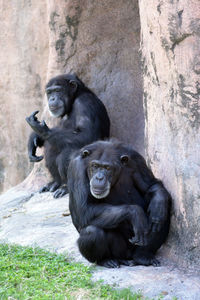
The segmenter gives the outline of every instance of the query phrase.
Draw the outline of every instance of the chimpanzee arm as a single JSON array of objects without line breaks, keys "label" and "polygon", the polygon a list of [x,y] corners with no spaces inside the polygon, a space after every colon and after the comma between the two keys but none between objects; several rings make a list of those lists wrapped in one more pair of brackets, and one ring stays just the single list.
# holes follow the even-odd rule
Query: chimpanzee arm
[{"label": "chimpanzee arm", "polygon": [[163,224],[167,219],[169,214],[170,200],[170,196],[161,181],[155,178],[153,174],[146,164],[145,160],[138,153],[137,157],[135,154],[134,158],[136,163],[136,167],[133,175],[133,180],[138,189],[143,195],[146,201],[147,201],[148,207],[147,211],[149,215],[149,218],[151,223],[152,231],[155,232],[160,230]]},{"label": "chimpanzee arm", "polygon": [[140,206],[136,205],[122,205],[114,206],[106,204],[99,204],[92,207],[94,214],[93,218],[89,224],[102,228],[107,229],[116,228],[120,226],[123,221],[128,221],[133,227],[134,236],[132,239],[132,243],[143,246],[147,244],[147,235],[149,231],[149,226],[148,221],[145,214],[143,210]]},{"label": "chimpanzee arm", "polygon": [[[96,110],[95,112],[93,106],[90,105],[90,100],[91,100],[89,95],[83,95],[80,99],[78,98],[75,102],[73,106],[73,112],[75,116],[75,129],[74,134],[77,134],[77,138],[79,142],[82,141],[82,144],[88,144],[94,141],[95,140],[99,139],[100,134],[99,130],[99,118],[96,118]],[[76,139],[74,135],[73,140]]]},{"label": "chimpanzee arm", "polygon": [[169,215],[169,210],[170,206],[171,198],[169,194],[161,182],[153,185],[148,189],[145,196],[148,201],[149,201],[148,212],[152,226],[152,230],[153,232],[160,231],[161,228],[164,222],[168,219]]},{"label": "chimpanzee arm", "polygon": [[51,131],[46,124],[45,121],[42,121],[42,123],[39,122],[36,116],[36,114],[40,111],[35,111],[28,117],[26,119],[27,122],[33,130],[41,139],[46,140],[50,137],[51,133]]},{"label": "chimpanzee arm", "polygon": [[44,143],[44,141],[34,132],[32,132],[29,138],[28,143],[28,154],[30,162],[38,162],[42,160],[43,158],[43,156],[36,156],[36,151],[37,147],[42,147]]}]

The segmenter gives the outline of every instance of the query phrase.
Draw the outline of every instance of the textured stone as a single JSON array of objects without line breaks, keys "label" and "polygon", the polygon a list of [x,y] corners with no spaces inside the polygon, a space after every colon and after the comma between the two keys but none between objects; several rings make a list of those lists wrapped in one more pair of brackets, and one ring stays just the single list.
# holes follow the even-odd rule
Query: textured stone
[{"label": "textured stone", "polygon": [[193,265],[196,269],[200,270],[200,170],[199,166],[200,158],[200,96],[199,63],[200,38],[199,34],[200,24],[200,8],[198,0],[189,2],[185,0],[175,1],[146,1],[140,0],[140,9],[141,25],[144,84],[146,142],[147,158],[154,173],[163,180],[166,186],[171,193],[173,201],[172,224],[166,254],[180,263],[186,265]]},{"label": "textured stone", "polygon": [[1,71],[0,88],[1,93],[0,104],[1,109],[0,120],[0,192],[22,181],[28,175],[31,167],[28,161],[26,147],[28,135],[31,131],[25,123],[25,116],[36,108],[41,109],[42,105],[42,98],[46,77],[46,70],[48,63],[48,39],[46,4],[44,0],[40,5],[33,1],[13,1],[12,5],[8,2],[3,0],[0,5],[1,9],[0,28],[0,38],[1,42],[0,55],[0,67]]}]

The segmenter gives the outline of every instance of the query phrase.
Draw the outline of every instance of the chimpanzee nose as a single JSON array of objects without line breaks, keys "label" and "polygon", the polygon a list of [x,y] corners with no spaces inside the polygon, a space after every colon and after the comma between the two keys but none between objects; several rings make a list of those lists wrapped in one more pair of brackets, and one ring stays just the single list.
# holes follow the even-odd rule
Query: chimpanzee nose
[{"label": "chimpanzee nose", "polygon": [[100,181],[102,181],[104,177],[102,173],[98,173],[97,175],[96,173],[96,179]]}]

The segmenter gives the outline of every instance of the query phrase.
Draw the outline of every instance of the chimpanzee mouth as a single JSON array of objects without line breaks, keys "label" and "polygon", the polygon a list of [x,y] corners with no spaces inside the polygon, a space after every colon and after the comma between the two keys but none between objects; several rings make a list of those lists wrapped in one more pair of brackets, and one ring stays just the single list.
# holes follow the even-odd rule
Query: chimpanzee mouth
[{"label": "chimpanzee mouth", "polygon": [[51,112],[57,111],[59,108],[60,107],[53,107],[49,108]]},{"label": "chimpanzee mouth", "polygon": [[50,115],[54,117],[58,117],[62,115],[64,110],[64,107],[63,106],[59,107],[49,108]]},{"label": "chimpanzee mouth", "polygon": [[95,198],[100,199],[107,197],[110,191],[110,188],[106,188],[105,190],[101,190],[92,188],[90,189],[91,191],[91,193]]}]

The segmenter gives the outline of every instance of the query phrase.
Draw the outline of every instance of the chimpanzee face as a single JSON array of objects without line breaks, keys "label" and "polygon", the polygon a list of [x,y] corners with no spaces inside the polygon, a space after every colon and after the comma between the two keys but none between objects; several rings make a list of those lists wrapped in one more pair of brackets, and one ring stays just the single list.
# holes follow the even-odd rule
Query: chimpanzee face
[{"label": "chimpanzee face", "polygon": [[48,105],[50,113],[53,117],[60,117],[64,115],[65,111],[65,94],[62,90],[62,87],[60,86],[55,86],[57,85],[49,87],[46,90],[47,97],[48,99]]},{"label": "chimpanzee face", "polygon": [[66,81],[61,83],[54,81],[51,85],[47,85],[46,90],[46,92],[48,100],[48,105],[50,113],[53,117],[62,117],[66,114],[69,114],[72,108],[74,97],[75,92],[77,88],[77,84],[75,81],[71,80],[70,81],[64,80]]},{"label": "chimpanzee face", "polygon": [[[91,152],[85,149],[82,153],[82,157],[84,158],[91,155],[91,160],[89,156],[87,164],[88,164],[87,171],[88,176],[90,185],[90,192],[95,198],[100,199],[106,198],[109,194],[112,187],[120,176],[123,164],[128,162],[128,155],[121,155],[116,161],[116,154],[107,152],[98,153],[94,158]],[[113,157],[115,158],[113,162]]]},{"label": "chimpanzee face", "polygon": [[115,174],[115,169],[110,163],[106,163],[96,160],[92,160],[89,165],[89,169],[90,189],[91,193],[95,198],[99,199],[107,197],[110,192],[111,186],[113,180],[112,180]]}]

